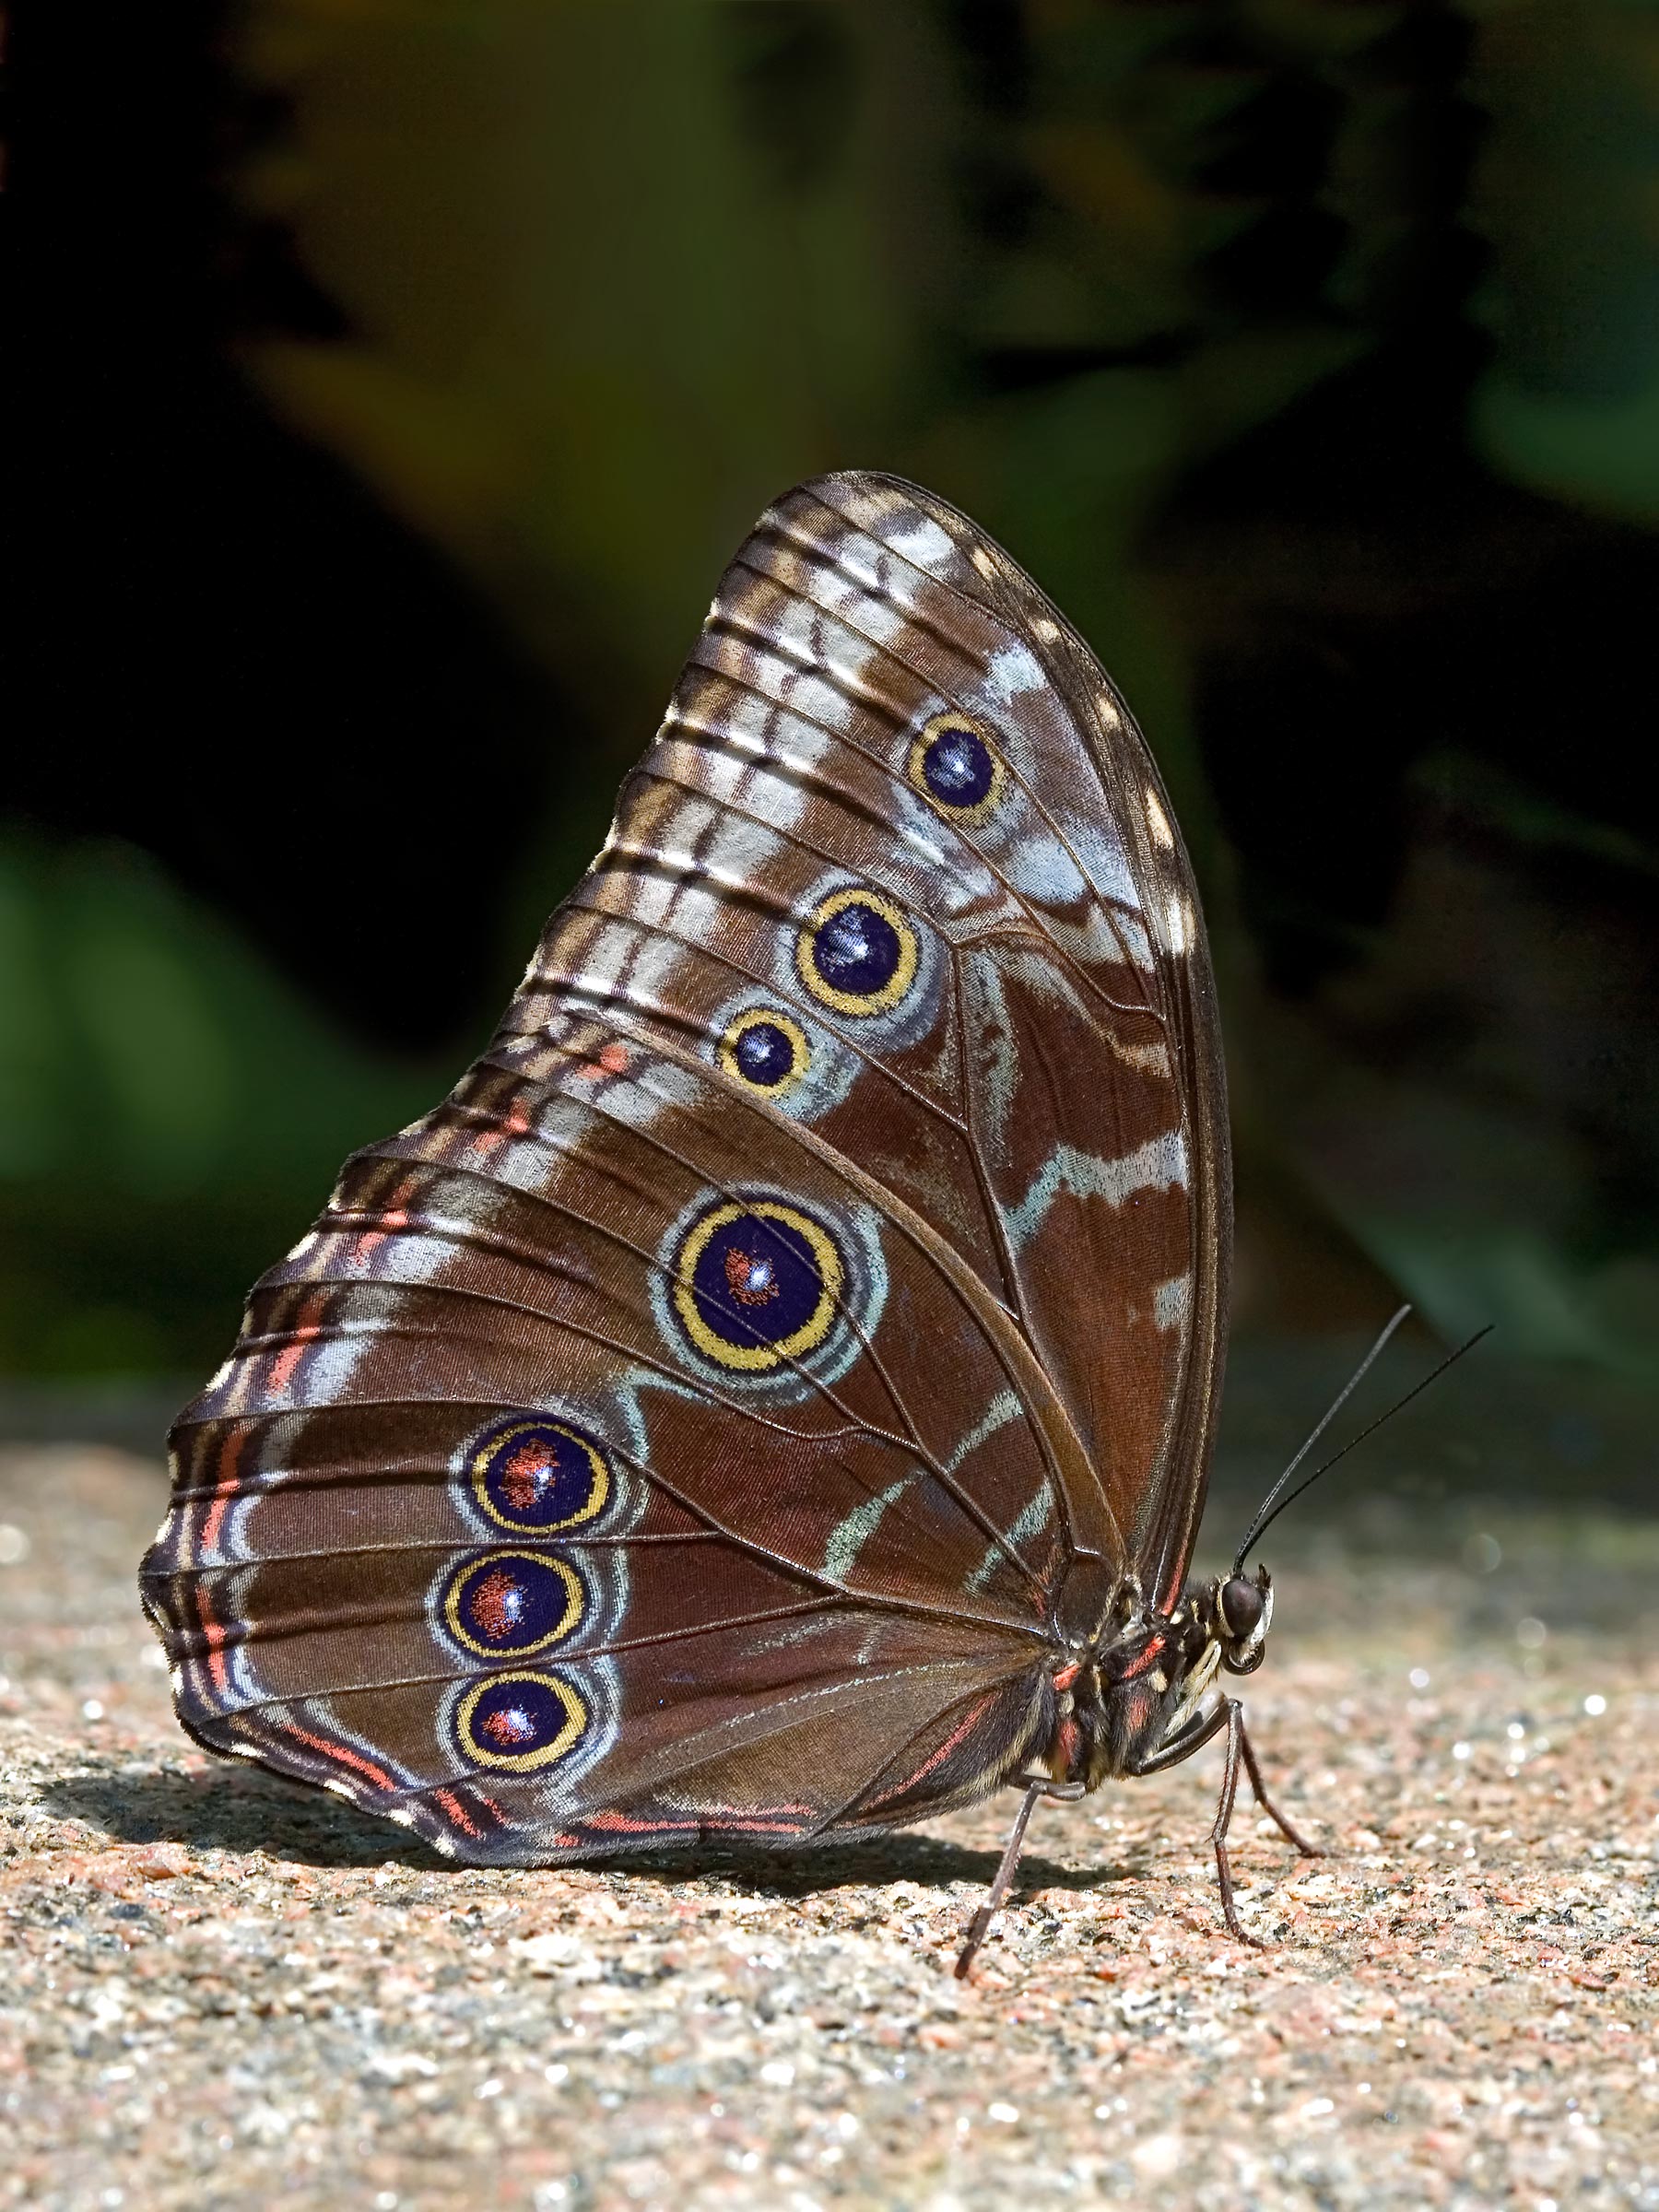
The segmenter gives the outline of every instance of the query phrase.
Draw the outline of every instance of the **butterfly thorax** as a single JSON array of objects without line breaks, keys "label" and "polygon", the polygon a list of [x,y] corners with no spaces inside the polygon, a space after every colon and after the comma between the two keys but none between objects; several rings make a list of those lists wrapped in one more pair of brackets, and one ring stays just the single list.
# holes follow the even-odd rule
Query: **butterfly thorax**
[{"label": "butterfly thorax", "polygon": [[1171,1610],[1161,1611],[1146,1602],[1133,1578],[1122,1587],[1102,1630],[1053,1671],[1053,1715],[1041,1761],[1056,1782],[1079,1783],[1091,1792],[1108,1778],[1139,1771],[1192,1724],[1220,1670],[1243,1675],[1261,1664],[1272,1611],[1271,1582],[1263,1569],[1253,1583],[1237,1577],[1190,1583]]}]

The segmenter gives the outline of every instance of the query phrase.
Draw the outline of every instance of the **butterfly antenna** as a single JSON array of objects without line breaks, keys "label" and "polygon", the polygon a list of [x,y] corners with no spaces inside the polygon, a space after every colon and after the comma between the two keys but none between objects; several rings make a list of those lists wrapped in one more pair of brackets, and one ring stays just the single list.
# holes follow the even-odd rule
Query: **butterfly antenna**
[{"label": "butterfly antenna", "polygon": [[1293,1476],[1413,1309],[1407,1303],[1396,1311],[1377,1337],[1362,1361],[1286,1467],[1265,1500],[1239,1549],[1232,1573],[1241,1574],[1245,1558],[1276,1510],[1276,1502]]},{"label": "butterfly antenna", "polygon": [[1349,1381],[1288,1465],[1262,1505],[1238,1551],[1232,1571],[1235,1576],[1241,1573],[1245,1559],[1267,1526],[1297,1498],[1435,1382],[1491,1332],[1494,1324],[1488,1324],[1441,1360],[1432,1370],[1286,1495],[1284,1488],[1313,1444],[1343,1406],[1412,1310],[1409,1305],[1402,1307],[1390,1320]]}]

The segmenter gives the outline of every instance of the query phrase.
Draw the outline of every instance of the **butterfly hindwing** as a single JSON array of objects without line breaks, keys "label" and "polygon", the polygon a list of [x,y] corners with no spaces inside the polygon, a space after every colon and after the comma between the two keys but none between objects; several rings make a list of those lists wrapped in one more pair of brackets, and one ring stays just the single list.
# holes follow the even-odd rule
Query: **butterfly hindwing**
[{"label": "butterfly hindwing", "polygon": [[[258,1287],[229,1370],[179,1423],[176,1506],[147,1575],[181,1664],[180,1708],[201,1738],[342,1786],[479,1856],[556,1856],[585,1814],[633,1808],[619,1841],[675,1830],[665,1803],[759,1818],[735,1783],[774,1735],[812,1743],[795,1833],[883,1783],[910,1744],[971,1693],[1017,1683],[998,1742],[1019,1733],[1066,1552],[1053,1457],[1029,1410],[1041,1384],[1015,1338],[924,1226],[876,1207],[821,1147],[700,1065],[609,1037],[576,1018],[493,1055],[425,1123],[354,1160],[312,1235]],[[897,1379],[916,1329],[953,1349],[925,1378]]]}]

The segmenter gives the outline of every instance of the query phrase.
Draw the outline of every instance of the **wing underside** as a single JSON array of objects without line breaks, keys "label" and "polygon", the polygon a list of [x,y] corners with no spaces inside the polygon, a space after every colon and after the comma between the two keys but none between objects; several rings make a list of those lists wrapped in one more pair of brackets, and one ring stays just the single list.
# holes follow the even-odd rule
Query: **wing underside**
[{"label": "wing underside", "polygon": [[984,1793],[1027,1755],[1068,1591],[1107,1589],[1133,1564],[1155,1594],[1179,1583],[1199,1511],[1220,1360],[1227,1230],[1226,1124],[1209,971],[1189,869],[1146,749],[1097,665],[1015,565],[943,502],[889,479],[852,475],[801,488],[767,513],[724,582],[655,743],[626,785],[607,845],[549,927],[490,1049],[433,1115],[353,1159],[316,1229],[256,1288],[232,1358],[174,1429],[174,1504],[143,1571],[147,1603],[175,1659],[181,1715],[201,1740],[334,1786],[474,1859],[537,1860],[725,1832],[791,1841],[906,1819]]}]

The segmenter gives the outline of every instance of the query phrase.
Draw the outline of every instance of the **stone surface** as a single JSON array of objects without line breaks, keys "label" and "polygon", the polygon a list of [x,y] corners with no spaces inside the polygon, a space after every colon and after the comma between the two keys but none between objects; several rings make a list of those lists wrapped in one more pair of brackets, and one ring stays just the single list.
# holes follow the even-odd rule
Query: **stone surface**
[{"label": "stone surface", "polygon": [[0,2013],[0,2202],[61,2207],[506,2206],[541,2212],[865,2206],[949,2212],[1030,2203],[1287,2207],[1659,2205],[1659,1895],[1655,1895],[1658,1524],[1532,1508],[1292,1518],[1272,1535],[1279,1626],[1248,1700],[1269,1778],[1331,1856],[1302,1862],[1248,1808],[1234,1830],[1245,1920],[1274,1947],[1256,1952],[1225,1936],[1205,1846],[1219,1757],[1038,1816],[1018,1896],[967,1986],[950,1974],[960,1928],[992,1871],[1013,1799],[881,1844],[791,1859],[521,1874],[457,1872],[337,1802],[198,1755],[177,1730],[132,1577],[164,1494],[159,1468],[111,1448],[19,1448],[0,1458],[0,1899],[6,1941]]}]

